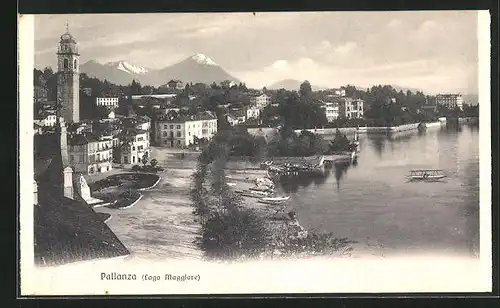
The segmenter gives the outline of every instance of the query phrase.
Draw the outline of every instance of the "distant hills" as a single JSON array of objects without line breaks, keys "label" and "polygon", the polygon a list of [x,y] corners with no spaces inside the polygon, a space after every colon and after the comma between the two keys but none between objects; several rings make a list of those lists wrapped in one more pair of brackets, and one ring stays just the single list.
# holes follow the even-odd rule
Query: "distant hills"
[{"label": "distant hills", "polygon": [[[300,85],[305,81],[300,81],[292,79],[286,79],[275,83],[266,87],[267,89],[272,90],[284,89],[292,91],[293,90],[297,91],[300,89]],[[327,87],[318,86],[311,84],[311,87],[313,91],[318,91],[327,89]]]},{"label": "distant hills", "polygon": [[119,61],[102,64],[92,60],[85,63],[80,66],[80,71],[90,76],[103,80],[105,79],[115,84],[124,85],[130,84],[134,79],[144,85],[161,86],[165,84],[172,79],[177,79],[186,82],[198,83],[199,82],[209,84],[214,82],[218,83],[227,80],[239,83],[240,81],[228,73],[210,58],[203,54],[196,54],[178,63],[158,70],[154,70],[134,65],[125,61]]}]

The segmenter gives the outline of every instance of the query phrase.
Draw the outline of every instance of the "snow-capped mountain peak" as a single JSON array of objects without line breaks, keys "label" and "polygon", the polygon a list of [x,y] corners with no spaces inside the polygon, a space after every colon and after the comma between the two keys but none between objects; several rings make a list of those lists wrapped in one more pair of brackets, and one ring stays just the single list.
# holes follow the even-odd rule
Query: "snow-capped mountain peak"
[{"label": "snow-capped mountain peak", "polygon": [[193,56],[190,58],[200,64],[205,65],[213,66],[217,66],[217,62],[216,64],[212,59],[205,55],[203,54],[199,53]]},{"label": "snow-capped mountain peak", "polygon": [[143,75],[147,73],[148,73],[148,69],[147,69],[143,67],[137,66],[126,61],[121,61],[111,62],[106,65],[111,66],[112,66],[119,70],[135,75]]}]

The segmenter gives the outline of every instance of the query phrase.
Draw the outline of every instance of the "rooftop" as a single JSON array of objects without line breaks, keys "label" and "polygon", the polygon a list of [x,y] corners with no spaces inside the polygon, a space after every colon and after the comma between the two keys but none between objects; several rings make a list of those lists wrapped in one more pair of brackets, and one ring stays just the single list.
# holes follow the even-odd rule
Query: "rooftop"
[{"label": "rooftop", "polygon": [[195,115],[188,116],[182,115],[179,116],[174,118],[170,118],[166,115],[161,116],[158,120],[160,122],[178,123],[182,123],[192,121],[210,120],[214,120],[218,118],[211,112],[209,111],[205,111],[199,113]]}]

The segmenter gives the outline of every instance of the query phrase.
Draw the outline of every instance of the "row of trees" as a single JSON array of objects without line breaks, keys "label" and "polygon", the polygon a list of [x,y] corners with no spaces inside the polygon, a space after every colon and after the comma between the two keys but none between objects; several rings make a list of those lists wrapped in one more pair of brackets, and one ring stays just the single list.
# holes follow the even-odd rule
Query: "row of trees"
[{"label": "row of trees", "polygon": [[228,156],[243,158],[248,158],[250,162],[255,163],[271,157],[301,157],[328,154],[335,152],[352,151],[351,143],[346,136],[342,134],[337,130],[335,138],[330,142],[326,141],[322,136],[305,130],[297,134],[293,129],[283,127],[280,131],[278,137],[267,142],[263,136],[258,136],[250,135],[245,127],[241,126],[237,126],[224,129],[218,132],[218,138],[224,139],[228,150]]},{"label": "row of trees", "polygon": [[224,169],[229,155],[229,145],[222,134],[218,134],[199,156],[197,170],[193,176],[193,187],[191,191],[191,198],[194,208],[194,212],[201,225],[201,240],[199,244],[209,257],[219,259],[239,259],[243,257],[254,258],[265,253],[270,242],[269,233],[262,218],[251,211],[242,207],[242,197],[232,192],[226,182],[226,178]]},{"label": "row of trees", "polygon": [[300,238],[293,234],[293,228],[289,227],[271,229],[264,216],[244,207],[243,200],[241,196],[231,191],[226,181],[225,169],[228,158],[235,149],[234,144],[236,139],[249,138],[242,132],[236,133],[240,135],[233,140],[227,138],[232,135],[230,131],[219,132],[209,145],[203,150],[198,159],[197,169],[193,176],[193,186],[191,192],[191,198],[194,209],[194,213],[201,225],[201,239],[199,244],[209,257],[217,259],[235,259],[266,257],[274,255],[277,248],[282,256],[311,255],[328,255],[349,252],[351,240],[335,238],[333,234],[318,234],[310,232],[305,238]]}]

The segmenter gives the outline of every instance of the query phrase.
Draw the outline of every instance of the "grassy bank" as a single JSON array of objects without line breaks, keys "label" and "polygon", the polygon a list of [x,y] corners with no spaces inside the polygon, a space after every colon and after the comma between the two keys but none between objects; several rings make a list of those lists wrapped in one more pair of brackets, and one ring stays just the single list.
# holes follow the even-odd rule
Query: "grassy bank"
[{"label": "grassy bank", "polygon": [[132,206],[139,201],[142,196],[138,191],[138,190],[151,187],[159,181],[160,177],[156,174],[138,173],[123,173],[110,176],[101,180],[91,183],[89,186],[94,197],[110,203],[107,207],[115,209],[124,209]]}]

